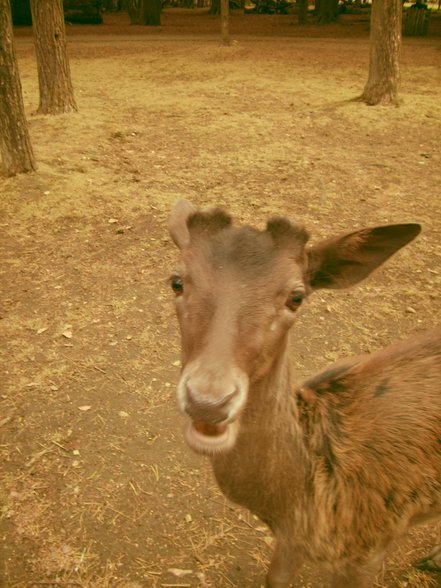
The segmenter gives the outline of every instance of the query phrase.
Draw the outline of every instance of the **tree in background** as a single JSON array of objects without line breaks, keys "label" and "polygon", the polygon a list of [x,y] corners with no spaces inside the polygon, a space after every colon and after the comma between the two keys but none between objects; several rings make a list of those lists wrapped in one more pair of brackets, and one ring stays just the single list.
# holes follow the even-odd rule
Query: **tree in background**
[{"label": "tree in background", "polygon": [[219,15],[221,12],[221,0],[211,0],[209,12],[209,14],[214,15]]},{"label": "tree in background", "polygon": [[315,7],[319,24],[329,24],[338,21],[338,0],[316,0]]},{"label": "tree in background", "polygon": [[123,4],[122,0],[102,0],[102,9],[106,11],[121,11],[122,9],[122,4]]},{"label": "tree in background", "polygon": [[12,20],[10,4],[9,0],[0,0],[0,148],[2,159],[2,172],[8,176],[35,170],[36,166],[23,105],[22,90],[13,42]]},{"label": "tree in background", "polygon": [[402,17],[402,0],[373,0],[371,15],[370,48],[370,55],[368,79],[362,95],[360,99],[369,105],[386,104],[396,105],[398,101],[398,89],[400,77],[400,64]]},{"label": "tree in background", "polygon": [[161,16],[162,4],[161,0],[124,0],[124,7],[129,15],[131,25],[138,24],[150,26],[157,26],[161,25]]},{"label": "tree in background", "polygon": [[40,102],[37,112],[41,114],[56,114],[65,113],[77,110],[72,85],[67,51],[63,4],[62,0],[31,0],[31,6],[38,70]]},{"label": "tree in background", "polygon": [[130,20],[130,24],[134,25],[139,23],[139,0],[124,0],[124,8],[127,12],[129,16]]},{"label": "tree in background", "polygon": [[299,25],[303,25],[307,23],[308,5],[308,0],[297,0],[298,12],[298,21]]},{"label": "tree in background", "polygon": [[229,15],[229,0],[221,0],[221,40],[223,45],[228,46],[231,44],[230,36]]},{"label": "tree in background", "polygon": [[161,25],[161,15],[162,5],[161,0],[139,0],[140,9],[139,14],[139,24],[143,25],[156,26]]}]

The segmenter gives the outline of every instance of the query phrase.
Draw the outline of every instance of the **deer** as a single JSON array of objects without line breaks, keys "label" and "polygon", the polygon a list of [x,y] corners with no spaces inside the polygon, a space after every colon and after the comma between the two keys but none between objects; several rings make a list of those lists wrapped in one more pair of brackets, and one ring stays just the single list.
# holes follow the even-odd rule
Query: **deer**
[{"label": "deer", "polygon": [[[228,499],[248,509],[272,530],[275,547],[266,577],[266,588],[288,588],[305,560],[323,568],[332,588],[366,588],[372,585],[390,545],[414,525],[437,520],[441,515],[441,326],[375,352],[343,359],[300,383],[295,378],[295,353],[302,345],[292,328],[298,310],[309,295],[319,289],[343,289],[359,283],[421,232],[420,224],[410,223],[364,228],[309,244],[309,234],[303,225],[283,217],[270,217],[263,231],[250,226],[234,226],[231,216],[221,207],[202,211],[184,199],[173,205],[168,221],[170,236],[179,250],[179,259],[170,279],[181,336],[182,368],[177,388],[178,407],[185,417],[185,440],[193,451],[209,457],[217,484]],[[422,565],[441,566],[441,547],[437,547]]]}]

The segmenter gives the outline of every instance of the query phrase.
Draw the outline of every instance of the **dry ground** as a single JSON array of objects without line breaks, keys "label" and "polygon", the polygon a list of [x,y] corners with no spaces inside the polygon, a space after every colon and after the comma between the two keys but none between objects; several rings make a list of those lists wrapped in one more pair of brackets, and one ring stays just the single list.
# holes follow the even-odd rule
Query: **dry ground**
[{"label": "dry ground", "polygon": [[[297,319],[298,347],[294,352],[301,377],[346,354],[373,350],[437,323],[441,307],[441,238],[440,163],[441,109],[439,36],[404,40],[401,108],[371,108],[350,100],[360,93],[367,77],[368,43],[366,22],[344,21],[332,29],[309,27],[309,37],[297,37],[292,17],[263,18],[265,37],[237,15],[238,43],[224,49],[211,35],[200,36],[200,22],[172,39],[165,24],[160,31],[136,31],[119,20],[120,28],[75,27],[69,31],[71,64],[79,113],[56,117],[32,116],[38,104],[36,65],[29,32],[19,31],[17,50],[38,173],[0,180],[3,289],[1,332],[4,363],[0,401],[0,586],[19,588],[39,586],[252,588],[261,584],[272,542],[265,525],[221,498],[206,462],[185,447],[173,394],[179,371],[179,340],[166,281],[176,255],[166,233],[166,219],[171,203],[182,195],[201,205],[223,204],[241,221],[262,225],[269,214],[283,214],[306,223],[316,238],[363,225],[416,220],[424,225],[424,234],[365,284],[349,292],[316,295]],[[439,578],[417,572],[411,564],[440,538],[437,526],[417,530],[393,553],[377,585],[390,588],[441,586]],[[296,586],[324,586],[313,569],[305,569]],[[280,21],[284,38],[274,35]]]}]

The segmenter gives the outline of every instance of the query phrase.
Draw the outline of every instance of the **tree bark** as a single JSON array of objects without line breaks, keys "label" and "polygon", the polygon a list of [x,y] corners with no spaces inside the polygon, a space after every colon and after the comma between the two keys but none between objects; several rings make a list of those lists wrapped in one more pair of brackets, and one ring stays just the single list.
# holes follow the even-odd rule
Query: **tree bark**
[{"label": "tree bark", "polygon": [[139,4],[139,0],[125,0],[124,3],[124,7],[128,14],[130,19],[130,24],[133,25],[139,24],[139,17],[140,11]]},{"label": "tree bark", "polygon": [[221,14],[221,0],[211,0],[211,3],[209,13],[211,15],[216,15]]},{"label": "tree bark", "polygon": [[113,12],[117,11],[121,11],[122,7],[122,3],[121,0],[104,0],[103,3],[103,8],[105,11],[109,11]]},{"label": "tree bark", "polygon": [[229,18],[229,0],[221,0],[221,41],[224,46],[228,46],[230,45]]},{"label": "tree bark", "polygon": [[134,25],[139,23],[139,5],[138,0],[125,0],[124,6],[129,16],[130,20],[130,24]]},{"label": "tree bark", "polygon": [[31,6],[38,70],[40,101],[37,112],[41,114],[56,114],[65,113],[77,110],[73,90],[67,53],[66,34],[65,30],[63,4],[62,0],[31,0]]},{"label": "tree bark", "polygon": [[12,20],[10,4],[9,0],[0,0],[0,148],[2,159],[1,172],[8,176],[12,176],[16,174],[35,170],[36,166],[23,105],[22,90],[13,42]]},{"label": "tree bark", "polygon": [[318,24],[329,24],[338,20],[338,0],[321,0],[318,4]]},{"label": "tree bark", "polygon": [[368,79],[362,95],[360,99],[369,105],[388,104],[397,105],[400,74],[401,35],[402,25],[402,0],[373,0],[371,15],[370,48],[370,58]]},{"label": "tree bark", "polygon": [[307,22],[308,0],[297,0],[298,12],[298,21],[299,25],[303,25],[307,23]]},{"label": "tree bark", "polygon": [[139,22],[141,25],[156,26],[161,26],[161,0],[140,0],[140,15]]}]

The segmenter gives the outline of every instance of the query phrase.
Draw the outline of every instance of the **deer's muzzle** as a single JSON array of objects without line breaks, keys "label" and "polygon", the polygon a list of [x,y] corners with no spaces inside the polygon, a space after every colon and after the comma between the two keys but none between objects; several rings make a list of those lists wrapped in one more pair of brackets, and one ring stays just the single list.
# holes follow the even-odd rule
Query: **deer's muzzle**
[{"label": "deer's muzzle", "polygon": [[190,420],[186,433],[187,442],[195,451],[210,454],[230,449],[234,444],[238,428],[237,420],[245,404],[248,390],[248,378],[239,368],[232,368],[221,375],[198,369],[198,366],[190,365],[185,368],[178,386],[178,400],[181,410]]}]

